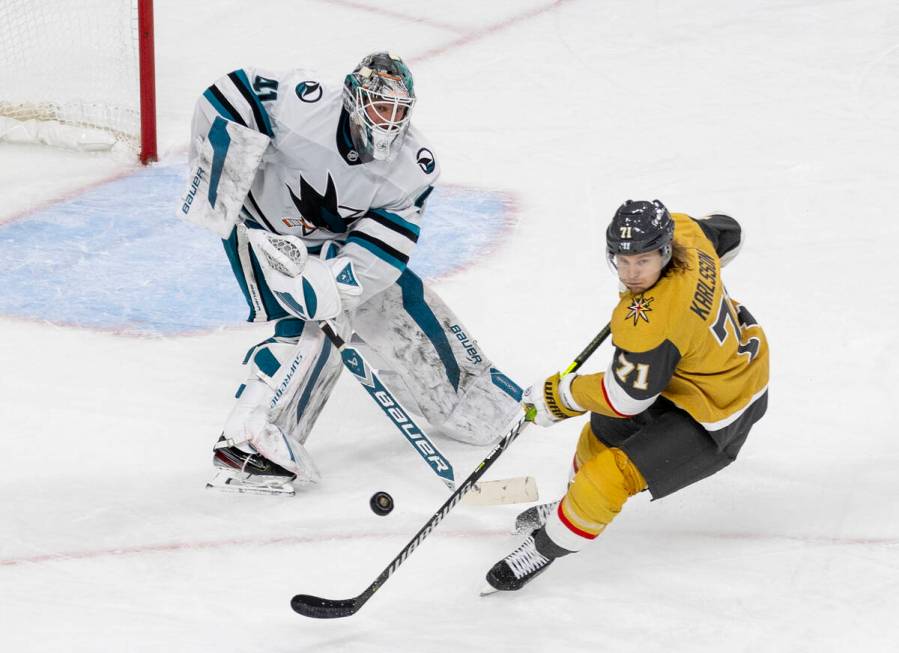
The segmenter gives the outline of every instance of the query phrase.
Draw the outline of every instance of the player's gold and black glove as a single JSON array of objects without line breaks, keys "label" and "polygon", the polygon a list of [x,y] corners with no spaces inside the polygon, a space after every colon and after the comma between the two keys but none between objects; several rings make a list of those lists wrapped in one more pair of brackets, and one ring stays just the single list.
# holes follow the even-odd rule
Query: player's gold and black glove
[{"label": "player's gold and black glove", "polygon": [[586,412],[573,398],[571,394],[571,384],[578,375],[570,374],[560,379],[560,374],[556,373],[543,381],[533,385],[526,390],[522,397],[522,405],[525,410],[527,420],[546,427],[568,418],[577,416]]}]

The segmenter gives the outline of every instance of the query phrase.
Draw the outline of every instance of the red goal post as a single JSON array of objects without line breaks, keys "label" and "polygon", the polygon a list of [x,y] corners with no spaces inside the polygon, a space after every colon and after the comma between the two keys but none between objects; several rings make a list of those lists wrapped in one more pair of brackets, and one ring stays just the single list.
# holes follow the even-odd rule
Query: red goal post
[{"label": "red goal post", "polygon": [[153,0],[80,0],[76,4],[54,0],[0,0],[0,141],[33,142],[82,150],[121,150],[133,152],[145,164],[157,160]]}]

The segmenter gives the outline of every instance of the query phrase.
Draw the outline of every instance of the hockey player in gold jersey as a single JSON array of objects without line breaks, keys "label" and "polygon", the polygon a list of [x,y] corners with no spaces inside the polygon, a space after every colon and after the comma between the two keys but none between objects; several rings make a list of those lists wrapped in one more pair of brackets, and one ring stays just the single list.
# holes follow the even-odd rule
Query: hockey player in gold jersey
[{"label": "hockey player in gold jersey", "polygon": [[730,216],[712,215],[700,220],[668,211],[660,201],[628,201],[619,208],[606,232],[608,261],[618,275],[622,290],[610,323],[615,351],[606,372],[587,375],[552,376],[525,391],[522,403],[544,427],[589,412],[577,446],[569,489],[561,501],[533,507],[518,516],[518,530],[529,533],[523,544],[487,572],[488,590],[518,590],[560,556],[579,551],[607,527],[630,496],[647,489],[656,500],[719,471],[735,459],[753,424],[763,416],[767,407],[768,345],[764,332],[746,308],[727,294],[720,269],[736,256],[742,242],[740,225]]}]

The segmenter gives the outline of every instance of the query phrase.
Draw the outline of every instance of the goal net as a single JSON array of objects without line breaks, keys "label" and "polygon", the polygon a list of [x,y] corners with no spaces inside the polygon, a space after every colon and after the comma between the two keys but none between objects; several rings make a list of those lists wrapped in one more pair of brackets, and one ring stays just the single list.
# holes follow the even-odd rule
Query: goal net
[{"label": "goal net", "polygon": [[0,140],[41,143],[84,150],[121,149],[134,151],[145,163],[156,159],[155,93],[153,50],[152,0],[80,0],[76,4],[54,0],[0,0]]}]

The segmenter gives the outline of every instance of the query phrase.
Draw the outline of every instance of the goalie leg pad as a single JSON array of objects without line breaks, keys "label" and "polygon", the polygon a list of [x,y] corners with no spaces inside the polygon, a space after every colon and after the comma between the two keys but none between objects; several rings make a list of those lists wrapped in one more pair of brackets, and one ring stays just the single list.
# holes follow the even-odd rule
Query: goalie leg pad
[{"label": "goalie leg pad", "polygon": [[473,336],[444,302],[413,273],[407,268],[395,284],[363,304],[352,315],[352,325],[359,335],[392,370],[391,380],[402,379],[406,387],[400,393],[415,399],[410,408],[417,408],[433,428],[454,439],[476,445],[490,444],[500,438],[510,421],[520,413],[521,388],[495,368]]},{"label": "goalie leg pad", "polygon": [[232,443],[258,453],[297,475],[297,483],[316,482],[318,473],[308,453],[303,446],[342,369],[339,356],[325,335],[316,325],[289,318],[278,323],[275,336],[251,348],[244,362],[249,368],[248,377],[237,393],[237,400],[223,428],[223,436]]}]

